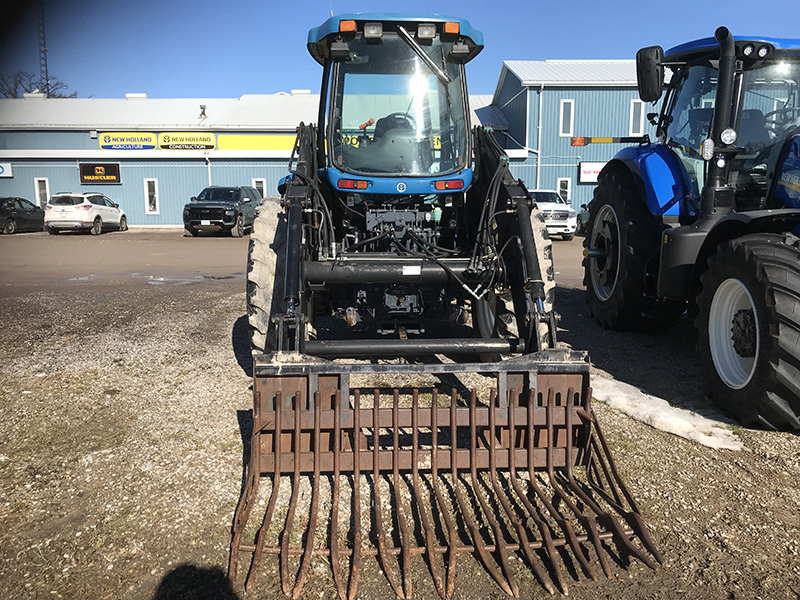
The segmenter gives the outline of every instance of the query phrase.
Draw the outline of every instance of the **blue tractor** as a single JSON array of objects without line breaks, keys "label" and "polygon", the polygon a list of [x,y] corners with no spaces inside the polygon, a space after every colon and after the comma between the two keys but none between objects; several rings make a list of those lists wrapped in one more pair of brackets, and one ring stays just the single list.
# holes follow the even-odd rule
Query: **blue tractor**
[{"label": "blue tractor", "polygon": [[[452,598],[457,554],[474,551],[499,587],[513,596],[521,591],[509,556],[520,555],[546,589],[566,591],[569,579],[558,563],[569,551],[589,578],[596,578],[587,547],[593,547],[608,578],[614,575],[604,549],[613,538],[615,547],[653,567],[661,560],[637,508],[615,470],[593,412],[587,354],[557,345],[552,255],[542,216],[523,183],[510,176],[507,157],[488,130],[471,126],[464,65],[482,50],[483,36],[465,20],[435,16],[355,14],[335,16],[309,32],[308,50],[323,69],[317,126],[300,124],[288,175],[278,187],[282,197],[265,199],[253,224],[247,267],[247,312],[253,356],[253,427],[244,489],[235,515],[229,574],[236,582],[239,554],[252,553],[245,588],[251,588],[263,556],[279,555],[283,593],[298,597],[307,580],[314,553],[326,555],[340,599],[355,598],[364,554],[377,556],[392,590],[366,594],[412,597],[411,557],[423,555],[440,598]],[[262,477],[272,480],[265,513],[251,543],[244,541]]]},{"label": "blue tractor", "polygon": [[[660,113],[647,115],[657,129],[655,143],[644,137],[618,153],[602,170],[590,209],[590,223],[585,242],[585,283],[593,318],[606,328],[636,330],[659,328],[672,323],[687,309],[696,319],[698,356],[708,382],[711,397],[722,409],[746,425],[776,429],[800,429],[800,183],[800,40],[734,37],[722,26],[713,37],[684,44],[665,52],[659,46],[641,49],[636,56],[639,94],[643,102],[661,102]],[[665,68],[672,72],[664,93]]]}]

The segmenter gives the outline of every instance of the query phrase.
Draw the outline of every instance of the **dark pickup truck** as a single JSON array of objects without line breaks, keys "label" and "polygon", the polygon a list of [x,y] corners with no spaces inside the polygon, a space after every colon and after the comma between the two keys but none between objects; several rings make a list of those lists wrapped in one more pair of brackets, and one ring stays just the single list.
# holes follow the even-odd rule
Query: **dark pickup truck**
[{"label": "dark pickup truck", "polygon": [[252,228],[256,208],[262,200],[260,193],[254,188],[245,186],[235,187],[212,186],[206,188],[196,197],[191,198],[190,203],[186,204],[183,210],[183,218],[185,230],[192,236],[197,236],[200,231],[229,231],[233,237],[242,237],[246,231]]}]

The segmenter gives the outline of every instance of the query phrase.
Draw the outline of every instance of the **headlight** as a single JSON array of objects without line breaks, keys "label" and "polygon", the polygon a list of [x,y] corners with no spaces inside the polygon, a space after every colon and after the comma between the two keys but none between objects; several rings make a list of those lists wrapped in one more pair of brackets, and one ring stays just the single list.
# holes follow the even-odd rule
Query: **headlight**
[{"label": "headlight", "polygon": [[227,215],[232,215],[234,214],[234,210],[226,210],[225,213]]},{"label": "headlight", "polygon": [[731,145],[735,143],[737,139],[737,134],[735,130],[731,128],[727,128],[720,133],[720,139],[723,143],[727,145]]}]

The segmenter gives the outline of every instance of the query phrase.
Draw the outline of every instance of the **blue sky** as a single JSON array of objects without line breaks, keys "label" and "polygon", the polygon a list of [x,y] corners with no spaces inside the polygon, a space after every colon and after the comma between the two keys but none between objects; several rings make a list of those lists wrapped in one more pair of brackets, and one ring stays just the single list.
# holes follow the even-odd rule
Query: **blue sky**
[{"label": "blue sky", "polygon": [[[485,49],[468,67],[469,91],[474,94],[493,94],[504,60],[586,59],[634,58],[639,47],[658,44],[666,48],[700,37],[710,37],[718,25],[728,26],[735,35],[756,35],[772,37],[800,37],[797,0],[727,0],[722,2],[674,0],[657,9],[658,3],[627,0],[608,2],[581,0],[433,1],[272,0],[45,0],[49,73],[58,77],[82,97],[120,98],[129,92],[143,92],[154,98],[234,98],[246,94],[268,94],[295,89],[318,89],[321,70],[305,48],[308,29],[320,24],[332,14],[367,11],[434,13],[464,17],[485,34]],[[0,0],[0,75],[21,71],[39,72],[37,0]],[[33,4],[35,9],[16,11],[9,7]]]}]

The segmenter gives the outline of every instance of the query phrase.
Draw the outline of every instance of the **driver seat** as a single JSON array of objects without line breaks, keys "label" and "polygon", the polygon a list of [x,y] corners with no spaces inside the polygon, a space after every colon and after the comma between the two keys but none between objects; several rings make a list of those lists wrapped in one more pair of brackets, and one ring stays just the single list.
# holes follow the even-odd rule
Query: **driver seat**
[{"label": "driver seat", "polygon": [[375,124],[374,137],[376,140],[381,138],[389,131],[393,129],[404,129],[412,131],[412,126],[408,119],[396,114],[393,114],[388,116],[380,118]]}]

